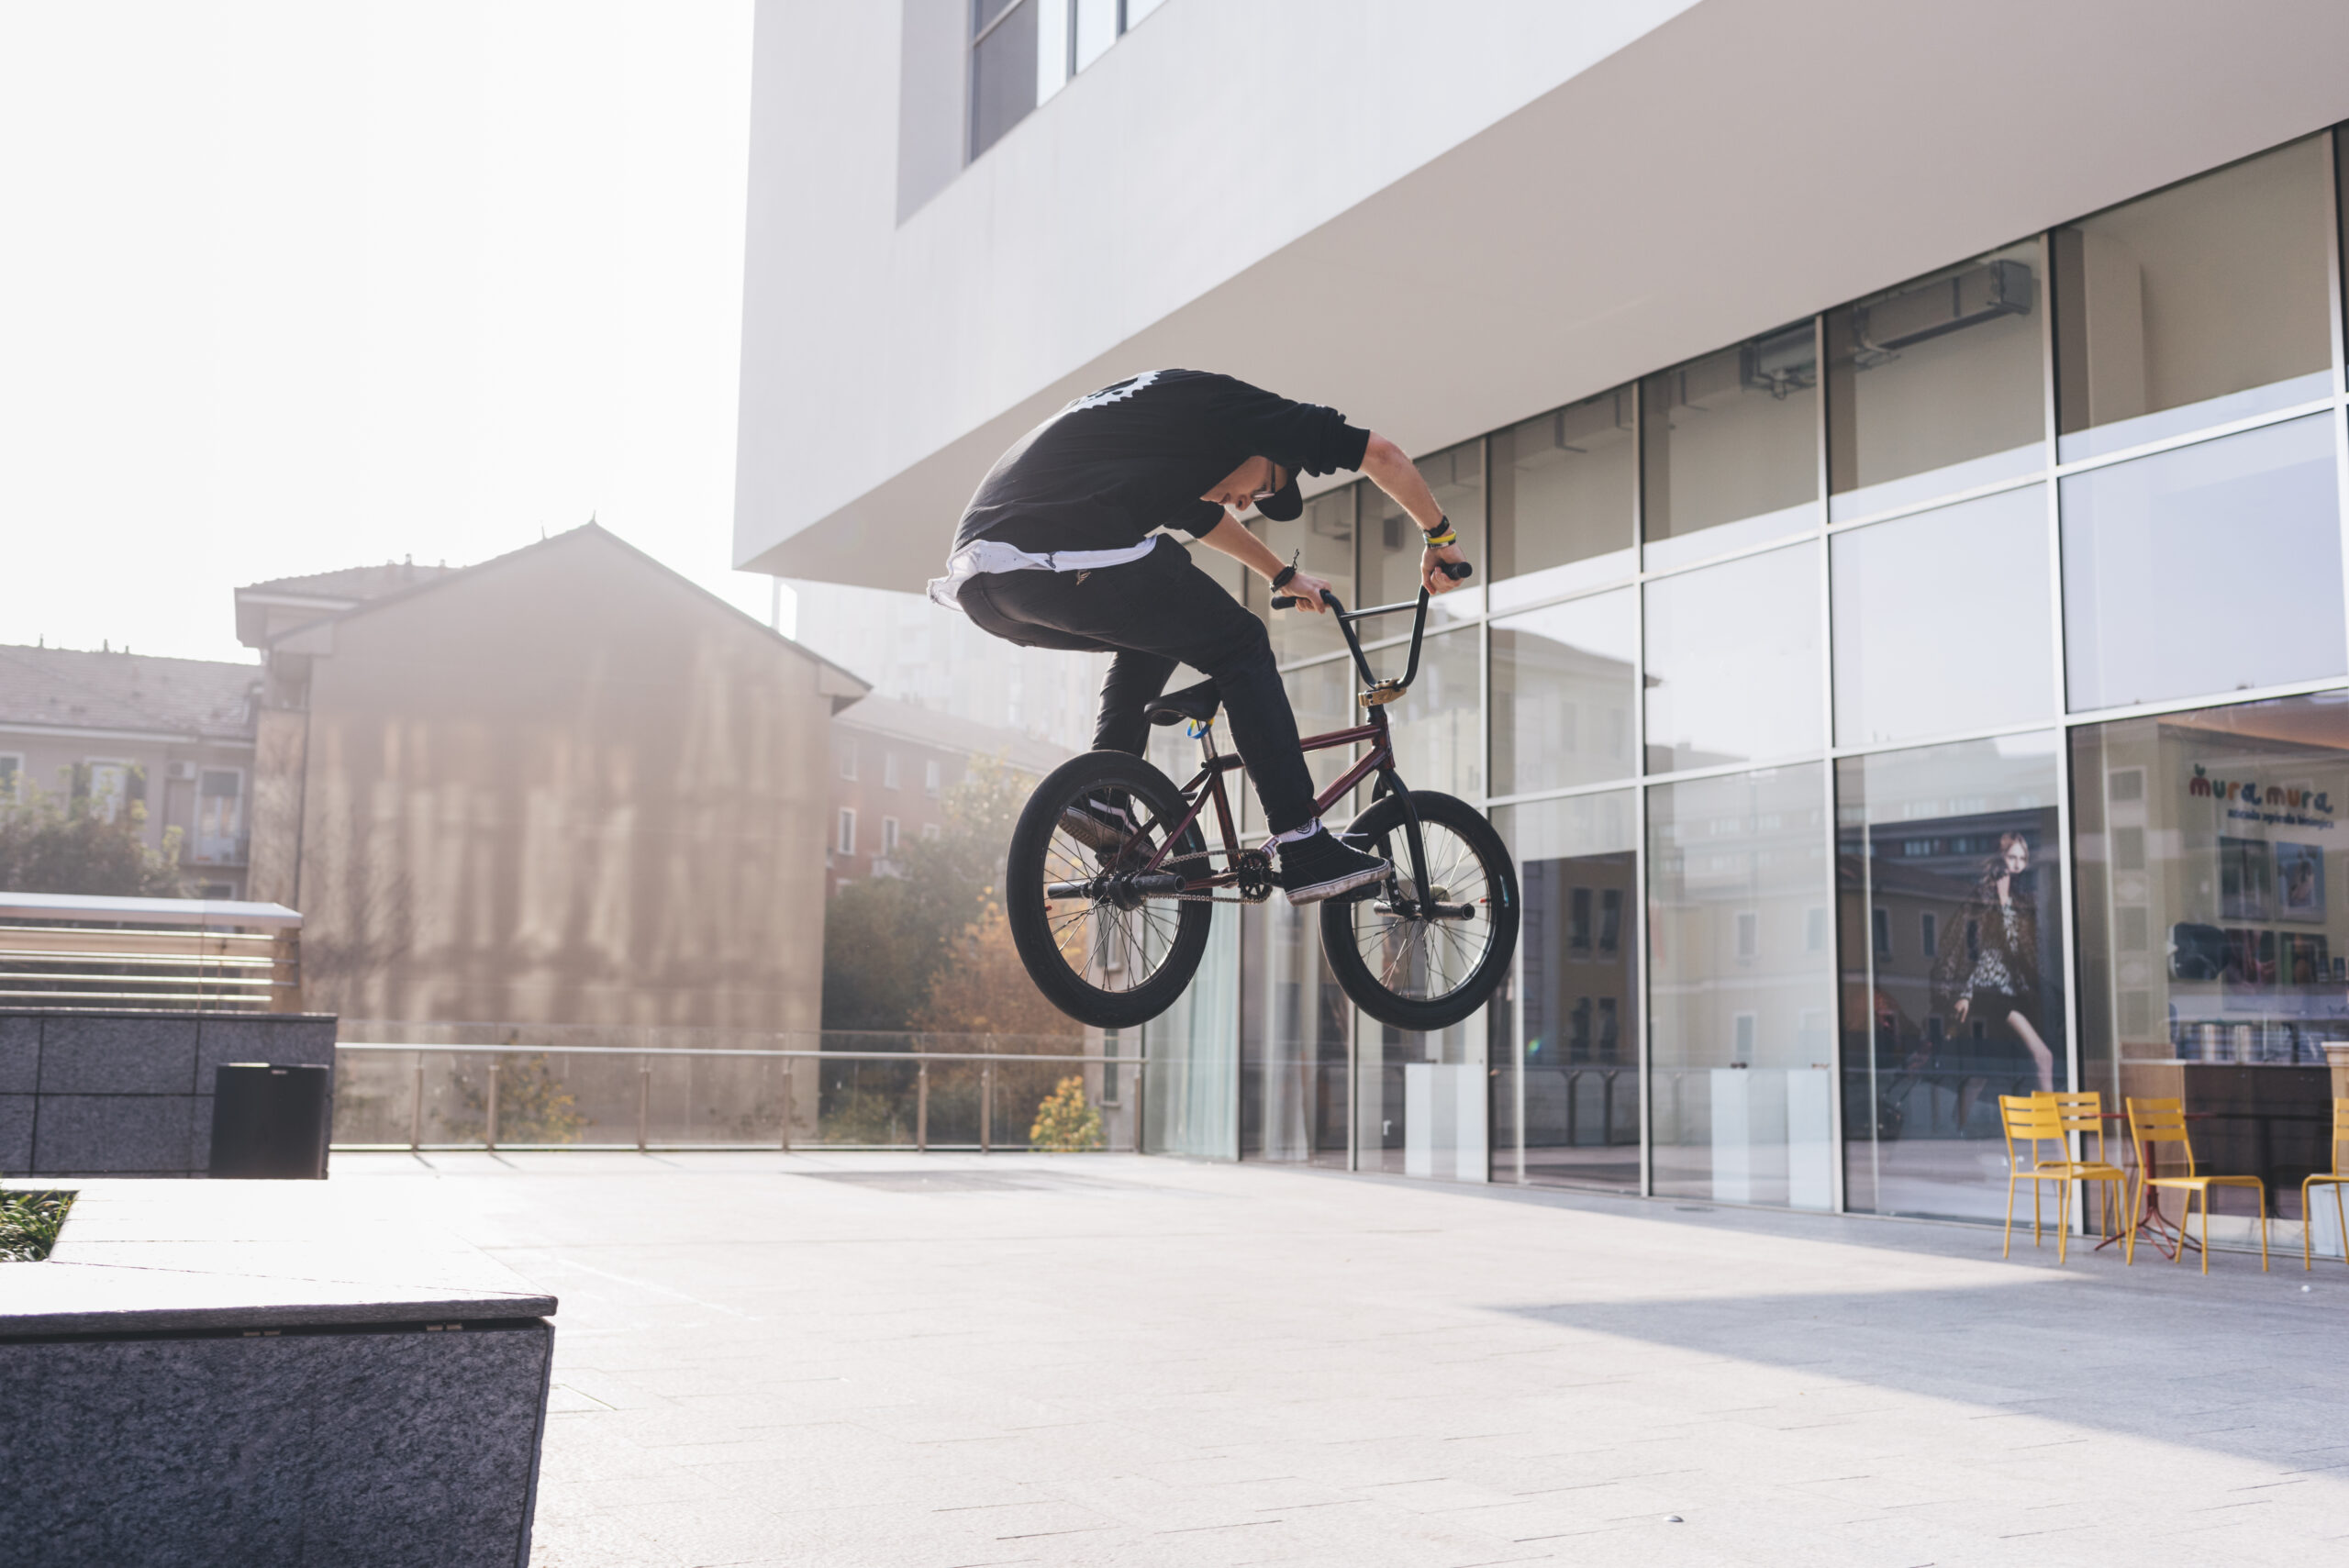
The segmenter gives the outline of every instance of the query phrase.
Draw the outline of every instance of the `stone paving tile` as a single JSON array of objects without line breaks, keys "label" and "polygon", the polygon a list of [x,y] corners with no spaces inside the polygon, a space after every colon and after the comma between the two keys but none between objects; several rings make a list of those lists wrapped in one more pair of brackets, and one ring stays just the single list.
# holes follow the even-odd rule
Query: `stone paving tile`
[{"label": "stone paving tile", "polygon": [[[2349,1370],[2339,1354],[2349,1271],[2307,1279],[2221,1253],[2210,1275],[2083,1252],[2059,1271],[2049,1249],[2000,1263],[1995,1232],[1152,1161],[782,1154],[338,1156],[335,1179],[380,1190],[387,1211],[428,1210],[563,1299],[534,1562],[557,1568],[734,1562],[972,1568],[986,1562],[1461,1568],[1503,1562],[2016,1564],[2313,1562],[2349,1557]],[[983,1190],[892,1190],[812,1175],[978,1170],[1012,1178]]]}]

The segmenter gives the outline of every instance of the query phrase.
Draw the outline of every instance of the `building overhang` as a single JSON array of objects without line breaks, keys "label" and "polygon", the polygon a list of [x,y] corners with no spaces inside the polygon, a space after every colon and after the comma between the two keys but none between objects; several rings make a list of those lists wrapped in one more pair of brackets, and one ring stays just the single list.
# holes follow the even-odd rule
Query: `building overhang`
[{"label": "building overhang", "polygon": [[[836,365],[787,359],[782,336],[753,337],[747,323],[815,306],[763,293],[807,284],[763,268],[756,221],[750,265],[735,556],[741,569],[904,591],[936,573],[967,495],[1002,449],[1069,397],[1153,364],[1220,368],[1290,395],[1330,404],[1416,452],[1460,440],[2349,117],[2349,6],[2329,0],[2210,6],[2203,0],[1979,0],[1962,14],[1847,0],[1703,0],[1303,234],[1130,331],[1064,332],[1051,286],[1002,286],[983,321],[940,321],[920,304],[944,265],[966,265],[989,230],[938,231],[963,219],[948,192],[896,230],[876,318],[862,326],[889,367],[880,381],[842,379],[843,417],[884,423],[886,436],[831,461],[769,428],[780,377],[829,388]],[[1121,128],[1112,94],[1070,89],[986,156],[1049,160],[1055,143]],[[1061,342],[1018,395],[982,397],[987,342]],[[1419,61],[1382,61],[1363,91],[1409,91]],[[1140,72],[1150,62],[1129,42],[1102,62]],[[924,428],[916,411],[945,403],[970,411]],[[897,306],[930,339],[899,336]]]}]

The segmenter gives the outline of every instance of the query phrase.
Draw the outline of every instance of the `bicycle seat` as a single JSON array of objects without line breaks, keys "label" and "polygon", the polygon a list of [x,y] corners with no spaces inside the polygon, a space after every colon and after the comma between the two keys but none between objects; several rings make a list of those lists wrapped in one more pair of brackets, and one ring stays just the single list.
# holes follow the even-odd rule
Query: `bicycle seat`
[{"label": "bicycle seat", "polygon": [[1203,724],[1214,719],[1219,706],[1219,696],[1214,681],[1210,679],[1161,696],[1146,706],[1145,713],[1151,723],[1163,727],[1186,722]]}]

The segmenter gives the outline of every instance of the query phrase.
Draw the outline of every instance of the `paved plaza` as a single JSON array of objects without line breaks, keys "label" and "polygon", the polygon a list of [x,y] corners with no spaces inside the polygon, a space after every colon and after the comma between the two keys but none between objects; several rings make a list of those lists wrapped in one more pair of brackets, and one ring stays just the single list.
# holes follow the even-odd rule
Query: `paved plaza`
[{"label": "paved plaza", "polygon": [[2209,1278],[2153,1257],[2045,1251],[2001,1262],[1995,1229],[1773,1214],[1134,1157],[584,1154],[337,1155],[335,1181],[440,1218],[562,1301],[533,1562],[547,1568],[772,1564],[938,1568],[1019,1563],[1458,1568],[1494,1563],[2211,1564],[2349,1562],[2349,1269],[2221,1253]]}]

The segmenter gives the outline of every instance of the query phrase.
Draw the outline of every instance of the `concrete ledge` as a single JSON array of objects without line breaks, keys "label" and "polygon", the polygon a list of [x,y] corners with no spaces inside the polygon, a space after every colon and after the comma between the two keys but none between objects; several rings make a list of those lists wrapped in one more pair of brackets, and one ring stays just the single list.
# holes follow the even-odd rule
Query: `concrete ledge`
[{"label": "concrete ledge", "polygon": [[521,1567],[527,1562],[557,1303],[468,1244],[409,1221],[378,1195],[314,1182],[208,1184],[87,1181],[49,1262],[0,1264],[0,1540],[29,1561],[67,1568],[161,1561],[194,1565],[358,1564],[423,1568]]},{"label": "concrete ledge", "polygon": [[0,1012],[0,1175],[197,1175],[208,1169],[214,1073],[222,1062],[242,1061],[333,1066],[336,1020],[330,1014],[206,1014],[165,1010],[18,1009]]}]

